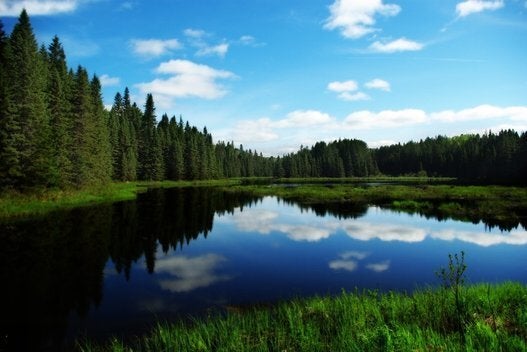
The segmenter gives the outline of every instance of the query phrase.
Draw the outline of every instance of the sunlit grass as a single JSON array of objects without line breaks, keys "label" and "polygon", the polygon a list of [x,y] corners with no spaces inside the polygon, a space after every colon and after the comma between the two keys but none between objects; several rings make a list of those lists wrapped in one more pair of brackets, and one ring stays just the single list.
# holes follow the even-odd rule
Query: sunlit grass
[{"label": "sunlit grass", "polygon": [[[414,178],[382,178],[324,179],[298,179],[274,180],[267,178],[230,179],[202,181],[176,181],[111,183],[104,186],[67,190],[34,190],[26,193],[6,192],[0,195],[0,218],[41,214],[55,210],[100,203],[134,199],[138,193],[148,188],[171,187],[203,187],[207,186],[222,187],[225,191],[250,193],[257,196],[274,196],[308,205],[312,203],[351,203],[381,206],[407,212],[416,212],[430,215],[477,221],[482,219],[517,223],[520,217],[527,212],[527,187],[493,186],[467,186],[426,183],[434,179]],[[361,184],[365,181],[382,183],[375,186],[367,187]],[[398,184],[381,184],[384,182],[393,182]],[[284,186],[283,182],[290,183]]]},{"label": "sunlit grass", "polygon": [[80,351],[334,351],[527,351],[527,286],[515,283],[505,283],[496,286],[485,284],[463,287],[462,291],[469,319],[466,323],[465,340],[460,339],[460,333],[454,324],[456,311],[453,297],[447,289],[424,289],[409,295],[402,293],[379,293],[375,291],[355,292],[345,292],[335,297],[318,297],[281,303],[271,308],[254,308],[243,310],[232,310],[225,316],[218,316],[189,323],[177,322],[173,324],[159,323],[152,332],[131,342],[124,342],[114,338],[105,345],[79,344]]},{"label": "sunlit grass", "polygon": [[229,180],[193,181],[130,182],[110,183],[103,186],[94,186],[77,189],[62,190],[60,189],[36,189],[22,193],[13,191],[4,193],[0,195],[0,218],[19,217],[42,214],[56,210],[103,203],[135,199],[137,194],[151,188],[193,187],[216,186],[227,186],[240,184],[240,180],[236,179]]}]

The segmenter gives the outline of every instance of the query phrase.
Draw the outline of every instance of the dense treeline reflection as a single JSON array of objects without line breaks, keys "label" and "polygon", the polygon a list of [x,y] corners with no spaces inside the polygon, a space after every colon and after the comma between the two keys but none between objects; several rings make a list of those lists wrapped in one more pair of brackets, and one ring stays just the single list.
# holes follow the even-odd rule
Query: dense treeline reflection
[{"label": "dense treeline reflection", "polygon": [[[110,269],[130,280],[132,265],[144,257],[147,272],[153,273],[156,268],[156,253],[180,249],[202,235],[206,237],[212,230],[215,214],[235,213],[235,209],[251,206],[260,202],[260,198],[241,193],[234,193],[212,188],[190,188],[186,189],[154,189],[139,195],[137,200],[93,207],[79,208],[64,212],[58,212],[39,218],[15,221],[0,224],[0,279],[2,283],[0,350],[39,350],[43,346],[48,350],[58,350],[68,334],[68,321],[74,316],[85,317],[91,308],[99,306],[103,299],[104,270],[111,259]],[[314,204],[304,205],[283,200],[284,203],[298,206],[302,211],[312,211],[318,216],[332,216],[341,219],[354,219],[364,216],[369,208],[367,204],[342,203]],[[519,226],[521,217],[510,220],[505,219],[499,223],[491,223],[479,217],[465,219],[474,222],[484,221],[489,227],[498,226],[502,229],[512,229]],[[441,212],[421,211],[424,216],[445,219]]]},{"label": "dense treeline reflection", "polygon": [[66,335],[68,315],[74,312],[80,317],[85,317],[91,306],[97,307],[102,300],[105,263],[111,258],[117,272],[122,273],[129,279],[132,264],[144,256],[148,271],[153,272],[155,268],[155,255],[159,244],[165,252],[183,246],[202,234],[206,236],[212,230],[214,214],[232,212],[235,208],[256,202],[258,198],[201,188],[179,190],[152,190],[140,195],[137,201],[75,209],[67,212],[54,213],[43,218],[0,224],[0,278],[3,288],[2,292],[0,326],[0,350],[36,350],[40,349],[57,350]]}]

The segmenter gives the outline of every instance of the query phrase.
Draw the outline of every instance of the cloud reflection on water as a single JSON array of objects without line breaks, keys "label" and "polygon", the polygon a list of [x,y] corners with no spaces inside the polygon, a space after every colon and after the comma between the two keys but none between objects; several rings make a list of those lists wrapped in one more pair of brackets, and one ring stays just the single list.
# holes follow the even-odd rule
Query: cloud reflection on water
[{"label": "cloud reflection on water", "polygon": [[[459,230],[453,228],[431,229],[428,224],[436,221],[415,217],[415,224],[400,223],[394,222],[394,216],[388,216],[385,223],[377,217],[375,222],[366,220],[348,219],[339,219],[327,217],[317,217],[309,212],[300,212],[284,221],[279,211],[264,209],[246,209],[232,214],[232,220],[240,230],[267,234],[274,232],[284,233],[288,238],[298,241],[316,242],[328,238],[339,231],[343,231],[351,238],[362,241],[378,240],[386,242],[393,241],[412,243],[422,242],[428,238],[446,241],[460,241],[486,247],[500,244],[515,245],[527,245],[527,231],[518,229],[501,233],[482,231],[475,225],[475,231]],[[453,222],[454,226],[460,222]],[[367,213],[364,218],[369,218]],[[445,224],[444,226],[453,226]]]},{"label": "cloud reflection on water", "polygon": [[220,265],[228,259],[220,255],[212,253],[194,257],[180,256],[174,256],[158,259],[156,263],[156,272],[169,274],[172,277],[168,279],[160,279],[158,282],[162,289],[178,293],[189,292],[199,288],[207,287],[215,283],[232,279],[228,276],[215,273],[219,265]]}]

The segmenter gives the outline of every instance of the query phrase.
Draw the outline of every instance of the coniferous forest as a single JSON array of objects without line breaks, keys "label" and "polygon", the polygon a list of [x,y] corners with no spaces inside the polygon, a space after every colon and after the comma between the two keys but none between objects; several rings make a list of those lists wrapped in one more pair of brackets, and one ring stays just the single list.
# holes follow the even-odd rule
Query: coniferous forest
[{"label": "coniferous forest", "polygon": [[38,46],[27,12],[23,11],[9,36],[0,21],[0,188],[21,190],[38,187],[71,188],[104,184],[111,181],[156,180],[188,180],[262,176],[287,177],[362,177],[376,175],[412,175],[443,176],[474,180],[516,182],[527,179],[527,133],[520,134],[511,130],[453,137],[440,136],[419,141],[370,149],[365,142],[354,139],[345,139],[328,143],[320,142],[309,148],[302,146],[298,152],[278,157],[267,157],[229,142],[215,142],[205,126],[201,131],[179,117],[157,114],[152,94],[147,94],[143,108],[131,101],[128,88],[116,94],[110,112],[104,108],[99,79],[80,66],[74,69],[68,67],[64,50],[58,37],[54,37],[48,46]]}]

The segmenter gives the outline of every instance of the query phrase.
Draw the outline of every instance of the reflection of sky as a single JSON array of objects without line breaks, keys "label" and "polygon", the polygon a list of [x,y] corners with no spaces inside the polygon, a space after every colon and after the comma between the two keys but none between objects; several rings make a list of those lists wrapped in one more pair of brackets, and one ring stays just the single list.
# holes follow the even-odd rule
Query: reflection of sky
[{"label": "reflection of sky", "polygon": [[[350,272],[355,271],[364,260],[371,254],[367,252],[351,251],[347,251],[340,254],[338,259],[333,260],[329,262],[329,267],[334,270],[344,270]],[[390,260],[385,260],[380,262],[368,262],[365,264],[365,268],[375,272],[380,273],[388,270],[390,266]]]},{"label": "reflection of sky", "polygon": [[159,279],[159,284],[162,289],[177,293],[193,291],[197,288],[207,287],[217,282],[229,280],[230,276],[216,274],[217,267],[227,260],[221,255],[211,253],[194,257],[190,257],[178,255],[170,256],[160,259],[156,261],[156,271],[163,277],[168,274],[170,278],[165,278]]},{"label": "reflection of sky", "polygon": [[508,280],[527,282],[527,267],[525,263],[527,236],[525,229],[502,232],[496,229],[487,232],[483,224],[464,223],[459,221],[440,221],[371,207],[363,217],[355,219],[341,219],[331,216],[317,216],[313,211],[282,203],[268,196],[256,204],[214,217],[214,227],[206,237],[202,235],[188,244],[165,252],[158,245],[154,273],[148,273],[144,257],[133,264],[129,281],[125,280],[124,275],[115,275],[113,263],[107,263],[102,306],[94,313],[92,329],[111,329],[112,324],[138,324],[145,327],[142,319],[148,322],[205,311],[211,307],[262,302],[271,302],[296,297],[339,293],[343,289],[412,290],[427,284],[439,284],[434,272],[446,264],[448,254],[466,250],[468,266],[467,275],[469,282],[497,282]]},{"label": "reflection of sky", "polygon": [[[223,218],[221,221],[234,223],[239,230],[268,234],[275,232],[282,233],[292,240],[297,241],[317,242],[328,238],[339,231],[343,231],[350,237],[357,240],[366,241],[375,240],[415,243],[430,239],[446,241],[460,241],[481,246],[488,246],[504,244],[511,245],[527,245],[527,231],[522,229],[516,229],[509,232],[503,232],[497,229],[489,230],[482,223],[478,224],[466,223],[451,220],[442,222],[418,216],[392,212],[373,207],[362,217],[358,219],[339,219],[332,217],[320,217],[311,211],[300,211],[292,206],[283,206],[278,209],[276,200],[269,197],[264,199],[259,207],[235,211],[231,218]],[[377,271],[381,271],[382,266],[377,266]]]}]

